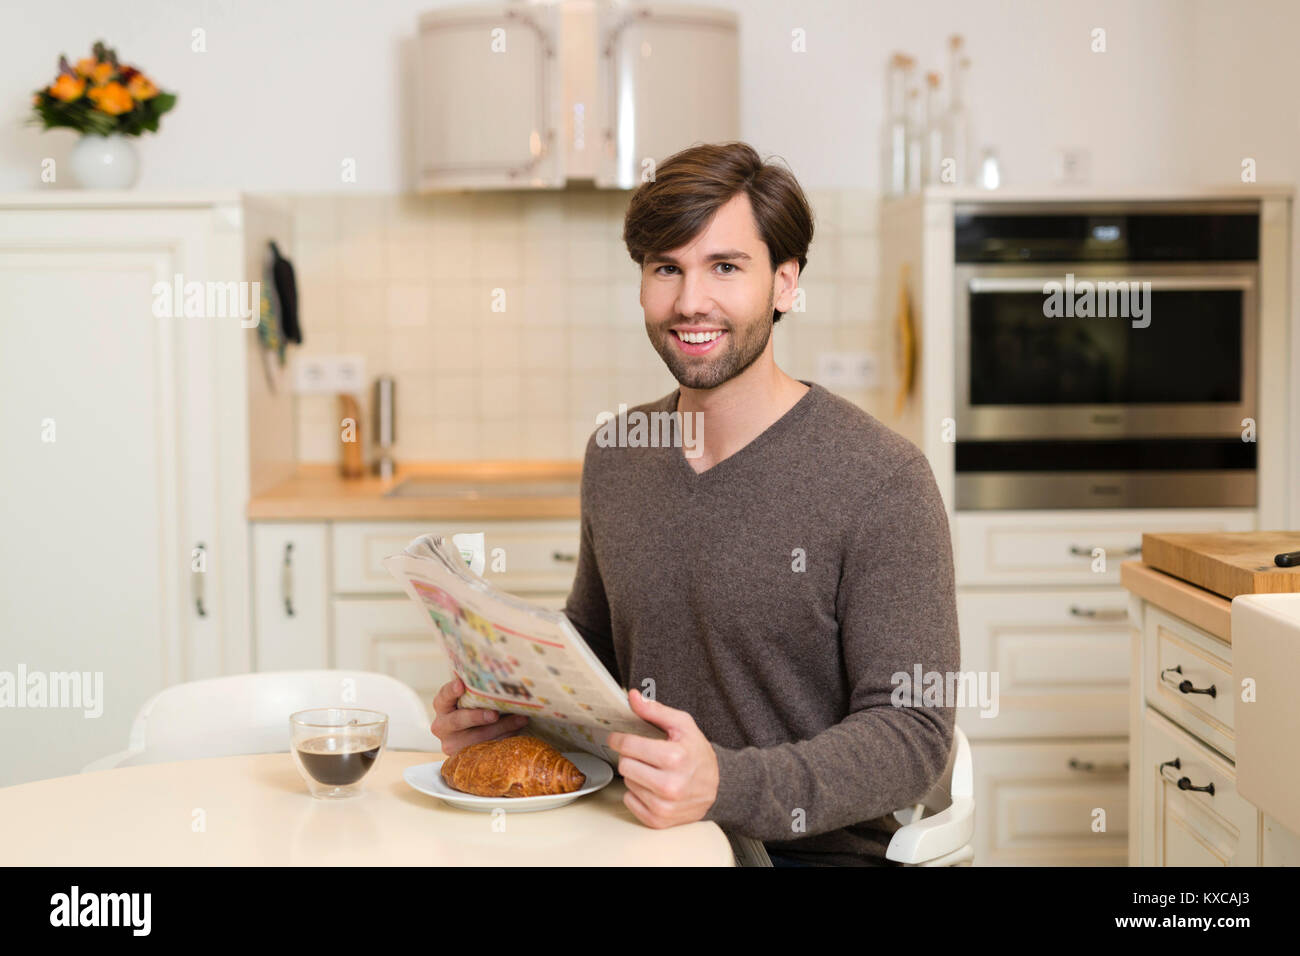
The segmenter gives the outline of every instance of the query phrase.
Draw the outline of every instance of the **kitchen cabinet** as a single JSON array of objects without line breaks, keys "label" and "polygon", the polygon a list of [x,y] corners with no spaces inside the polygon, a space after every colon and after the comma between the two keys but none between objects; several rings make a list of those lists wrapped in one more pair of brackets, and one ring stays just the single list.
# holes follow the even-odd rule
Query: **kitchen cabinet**
[{"label": "kitchen cabinet", "polygon": [[328,526],[323,523],[286,523],[257,523],[253,525],[253,582],[255,670],[264,671],[326,668],[329,657],[329,572],[330,555]]},{"label": "kitchen cabinet", "polygon": [[288,242],[288,212],[277,203],[229,194],[149,194],[62,190],[0,197],[0,398],[10,439],[0,461],[0,483],[9,506],[0,520],[0,605],[5,609],[0,658],[35,673],[80,673],[89,687],[100,681],[102,714],[86,716],[94,707],[0,709],[0,733],[7,742],[0,785],[76,772],[89,761],[122,748],[139,706],[157,690],[178,682],[244,671],[250,667],[247,525],[243,513],[255,472],[273,463],[250,450],[249,417],[263,398],[255,333],[233,309],[192,315],[160,294],[177,280],[235,284],[259,280],[268,236]]},{"label": "kitchen cabinet", "polygon": [[[1122,865],[1126,847],[1118,826],[1129,817],[1129,699],[1135,674],[1130,655],[1131,609],[1128,593],[1119,585],[1122,562],[1140,552],[1142,530],[1254,530],[1254,509],[1158,510],[1004,511],[958,512],[951,517],[963,671],[998,675],[997,712],[981,705],[959,707],[957,721],[972,742],[977,802],[975,865]],[[1106,834],[1094,834],[1077,811],[1080,799],[1091,809],[1105,810]],[[1011,785],[999,778],[1019,764],[1035,768],[1033,782],[1011,775]],[[1026,819],[1038,820],[1031,836],[1017,829],[1028,800],[1034,808]],[[986,813],[979,792],[996,802]],[[1107,753],[1105,759],[1083,756],[1095,750]]]},{"label": "kitchen cabinet", "polygon": [[397,678],[413,688],[423,701],[432,719],[432,701],[438,690],[455,676],[427,613],[403,595],[398,600],[381,598],[338,598],[333,601],[335,668],[383,673]]},{"label": "kitchen cabinet", "polygon": [[563,610],[576,569],[580,530],[578,520],[469,521],[409,521],[255,522],[253,537],[256,666],[258,670],[331,668],[356,669],[390,674],[413,686],[430,707],[433,695],[452,675],[433,624],[382,565],[382,559],[405,548],[413,538],[435,530],[444,535],[481,532],[485,535],[486,563],[483,576],[497,587],[552,610]]},{"label": "kitchen cabinet", "polygon": [[562,188],[570,180],[593,181],[597,187],[632,189],[644,179],[646,160],[660,161],[695,142],[731,141],[739,138],[739,53],[737,14],[704,6],[611,3],[607,0],[565,0],[547,4],[484,3],[435,9],[421,16],[418,25],[418,69],[415,131],[419,188],[423,191],[474,188]]},{"label": "kitchen cabinet", "polygon": [[1129,597],[1134,684],[1128,708],[1131,733],[1130,814],[1133,830],[1127,861],[1133,866],[1257,866],[1264,861],[1266,841],[1271,857],[1294,852],[1295,836],[1279,828],[1267,835],[1263,814],[1238,792],[1235,759],[1237,746],[1230,601],[1139,562],[1126,562],[1122,572]]},{"label": "kitchen cabinet", "polygon": [[976,831],[974,841],[975,859],[979,866],[1115,866],[1124,864],[1128,837],[1127,768],[1128,749],[1125,740],[1044,739],[1032,742],[987,740],[971,742],[973,766],[980,768],[975,780]]},{"label": "kitchen cabinet", "polygon": [[[960,409],[971,402],[958,392],[971,355],[958,350],[961,311],[969,313],[971,281],[963,282],[956,260],[958,218],[1003,209],[1007,215],[1072,207],[1116,208],[1127,202],[1243,202],[1259,212],[1259,268],[1255,283],[1260,358],[1254,374],[1259,423],[1287,421],[1287,364],[1300,359],[1300,346],[1289,336],[1289,189],[1266,187],[1227,190],[1217,188],[997,190],[946,186],[880,204],[880,315],[898,316],[900,295],[907,298],[911,339],[920,343],[914,362],[885,368],[884,393],[904,399],[885,423],[914,442],[926,455],[947,509],[952,536],[963,673],[998,677],[998,712],[989,718],[985,706],[960,706],[957,721],[971,740],[977,803],[974,865],[1090,865],[1123,860],[1117,821],[1134,830],[1134,845],[1146,837],[1138,807],[1143,726],[1132,714],[1132,695],[1143,693],[1144,668],[1131,643],[1143,613],[1121,586],[1122,564],[1140,553],[1143,531],[1251,531],[1263,525],[1286,528],[1300,469],[1300,443],[1274,427],[1259,434],[1255,507],[1070,507],[958,508],[957,445],[974,437],[962,433]],[[1110,830],[1078,839],[1083,807],[1105,811]],[[885,350],[905,355],[899,323],[890,322]],[[1021,786],[1013,769],[1021,761],[1046,783]],[[1115,759],[1084,758],[1082,747],[1106,751]],[[1043,475],[1050,475],[1053,462],[1043,458]],[[1097,503],[1081,493],[1078,504]]]}]

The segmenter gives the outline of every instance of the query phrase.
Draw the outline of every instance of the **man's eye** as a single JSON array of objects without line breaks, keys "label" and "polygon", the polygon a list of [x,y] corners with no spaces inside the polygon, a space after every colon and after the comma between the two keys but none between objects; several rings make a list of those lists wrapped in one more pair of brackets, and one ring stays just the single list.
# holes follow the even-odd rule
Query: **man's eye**
[{"label": "man's eye", "polygon": [[[725,267],[729,269],[734,271],[737,267],[731,263],[722,262],[724,263],[719,263],[719,267]],[[731,274],[731,272],[726,272],[725,274]]]},{"label": "man's eye", "polygon": [[660,270],[665,269],[676,268],[675,266],[669,265],[662,265],[656,269],[656,273],[660,273]]}]

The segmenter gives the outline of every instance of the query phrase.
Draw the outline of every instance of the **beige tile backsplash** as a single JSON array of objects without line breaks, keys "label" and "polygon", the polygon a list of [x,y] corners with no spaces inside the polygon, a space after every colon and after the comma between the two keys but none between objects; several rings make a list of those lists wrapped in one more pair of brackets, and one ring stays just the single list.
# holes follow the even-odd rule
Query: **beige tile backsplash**
[{"label": "beige tile backsplash", "polygon": [[[396,460],[517,459],[580,459],[599,412],[656,399],[677,386],[645,336],[637,270],[620,239],[629,192],[566,191],[558,193],[472,193],[429,196],[294,195],[295,229],[293,249],[304,341],[297,353],[364,355],[366,380],[390,373],[397,382]],[[820,352],[876,350],[883,367],[888,368],[886,320],[878,311],[876,208],[873,196],[857,190],[811,192],[816,231],[804,279],[807,311],[787,314],[774,330],[777,361],[790,375],[815,380]],[[333,396],[296,396],[297,454],[302,462],[339,461],[339,409]],[[883,419],[887,396],[882,388],[841,394]],[[371,444],[370,389],[361,397],[363,441]]]}]

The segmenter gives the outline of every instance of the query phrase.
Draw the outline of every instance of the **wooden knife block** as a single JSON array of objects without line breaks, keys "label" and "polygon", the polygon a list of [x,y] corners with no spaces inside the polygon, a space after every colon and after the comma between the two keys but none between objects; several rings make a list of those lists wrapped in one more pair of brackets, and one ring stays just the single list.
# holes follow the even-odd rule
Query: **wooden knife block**
[{"label": "wooden knife block", "polygon": [[361,418],[359,404],[353,395],[339,394],[340,420],[340,442],[342,450],[341,473],[344,478],[361,478],[365,473],[361,426]]}]

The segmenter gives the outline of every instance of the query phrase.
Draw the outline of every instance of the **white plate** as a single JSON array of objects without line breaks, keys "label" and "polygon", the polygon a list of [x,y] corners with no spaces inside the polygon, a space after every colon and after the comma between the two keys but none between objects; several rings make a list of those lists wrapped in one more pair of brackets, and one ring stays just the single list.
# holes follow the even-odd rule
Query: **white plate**
[{"label": "white plate", "polygon": [[586,777],[585,785],[578,790],[564,794],[517,798],[476,796],[452,789],[443,779],[440,772],[444,760],[408,767],[403,774],[404,780],[416,790],[439,798],[453,806],[471,811],[489,812],[498,807],[510,812],[531,812],[561,807],[582,796],[601,790],[613,779],[613,770],[605,761],[593,755],[582,752],[566,752],[562,755],[573,762]]}]

